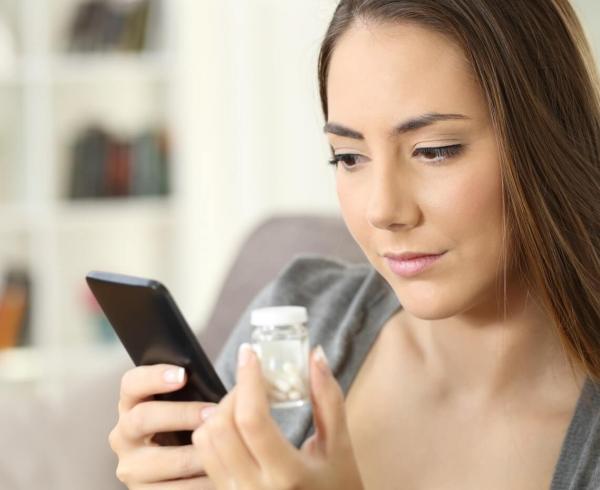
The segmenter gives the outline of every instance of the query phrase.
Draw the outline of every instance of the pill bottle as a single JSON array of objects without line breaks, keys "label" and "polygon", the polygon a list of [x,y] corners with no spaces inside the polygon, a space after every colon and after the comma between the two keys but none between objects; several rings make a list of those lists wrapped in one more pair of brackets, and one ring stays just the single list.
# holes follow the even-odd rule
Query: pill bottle
[{"label": "pill bottle", "polygon": [[289,408],[301,406],[309,401],[308,369],[309,347],[307,324],[307,311],[305,307],[297,306],[279,306],[252,310],[250,323],[254,327],[251,336],[252,346],[260,360],[263,374],[267,385],[268,397],[272,408]]}]

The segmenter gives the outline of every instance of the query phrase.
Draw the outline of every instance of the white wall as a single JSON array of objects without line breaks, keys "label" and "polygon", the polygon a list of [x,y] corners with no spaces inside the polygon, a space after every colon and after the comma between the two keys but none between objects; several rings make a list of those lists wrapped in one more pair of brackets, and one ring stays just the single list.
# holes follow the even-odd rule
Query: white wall
[{"label": "white wall", "polygon": [[571,3],[575,8],[581,20],[587,35],[591,43],[596,56],[596,60],[600,60],[600,1],[596,0],[572,0]]},{"label": "white wall", "polygon": [[321,129],[323,124],[318,97],[316,70],[318,48],[335,2],[319,0],[182,0],[179,18],[173,19],[176,40],[183,47],[177,66],[181,85],[174,101],[178,117],[174,124],[180,125],[182,162],[186,169],[179,184],[182,208],[194,210],[181,219],[180,233],[186,236],[180,252],[196,261],[179,272],[177,297],[188,317],[201,321],[211,306],[227,268],[249,230],[264,218],[274,214],[288,212],[337,213],[332,167],[327,166],[327,145]]}]

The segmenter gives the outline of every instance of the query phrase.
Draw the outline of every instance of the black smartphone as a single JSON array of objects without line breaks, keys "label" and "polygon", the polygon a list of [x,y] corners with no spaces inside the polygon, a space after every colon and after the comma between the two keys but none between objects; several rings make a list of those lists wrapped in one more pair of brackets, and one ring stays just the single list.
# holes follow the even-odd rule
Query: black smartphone
[{"label": "black smartphone", "polygon": [[[106,272],[92,271],[86,275],[86,281],[116,333],[136,366],[165,363],[184,367],[187,375],[187,381],[184,387],[175,392],[155,395],[155,399],[173,401],[194,401],[219,402],[227,391],[212,365],[164,284],[156,280]],[[153,440],[161,445],[184,445],[191,444],[191,430],[157,434]]]}]

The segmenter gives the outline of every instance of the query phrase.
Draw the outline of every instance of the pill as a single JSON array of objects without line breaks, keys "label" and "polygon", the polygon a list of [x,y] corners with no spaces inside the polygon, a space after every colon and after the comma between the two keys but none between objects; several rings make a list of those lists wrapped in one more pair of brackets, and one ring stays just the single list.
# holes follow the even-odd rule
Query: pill
[{"label": "pill", "polygon": [[286,377],[288,384],[289,384],[291,388],[298,390],[302,390],[305,384],[301,378],[297,375],[293,376],[289,375]]},{"label": "pill", "polygon": [[284,401],[288,400],[288,395],[284,393],[282,393],[276,390],[273,390],[273,391],[269,393],[269,397],[271,400],[280,401]]},{"label": "pill", "polygon": [[287,392],[291,389],[291,385],[289,382],[282,378],[277,378],[273,380],[273,383],[277,390],[278,390],[282,392]]}]

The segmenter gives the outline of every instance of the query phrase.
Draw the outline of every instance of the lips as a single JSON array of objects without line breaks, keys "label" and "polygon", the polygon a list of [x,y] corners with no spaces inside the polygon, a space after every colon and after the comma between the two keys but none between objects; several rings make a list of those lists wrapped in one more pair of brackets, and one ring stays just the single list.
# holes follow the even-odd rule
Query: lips
[{"label": "lips", "polygon": [[386,254],[385,256],[388,266],[393,273],[401,277],[406,278],[413,277],[430,268],[438,261],[442,258],[445,253],[437,254],[427,254],[415,252],[406,252],[401,254]]},{"label": "lips", "polygon": [[389,253],[384,255],[384,257],[389,258],[393,260],[409,260],[421,257],[435,256],[442,255],[438,253],[414,252],[403,252],[405,253],[397,254]]}]

